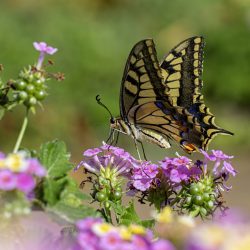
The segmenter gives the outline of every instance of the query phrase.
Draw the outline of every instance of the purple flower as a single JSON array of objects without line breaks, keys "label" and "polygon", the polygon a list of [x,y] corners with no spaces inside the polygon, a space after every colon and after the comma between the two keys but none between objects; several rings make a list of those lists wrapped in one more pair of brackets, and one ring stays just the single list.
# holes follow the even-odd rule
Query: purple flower
[{"label": "purple flower", "polygon": [[132,240],[132,242],[134,249],[147,250],[151,249],[150,248],[151,242],[150,242],[144,237],[136,235],[133,235]]},{"label": "purple flower", "polygon": [[233,176],[235,176],[237,172],[236,171],[232,166],[231,164],[225,161],[223,162],[223,166],[221,170],[222,172],[230,174]]},{"label": "purple flower", "polygon": [[34,42],[33,44],[36,50],[46,54],[48,54],[52,55],[57,52],[58,49],[47,45],[47,43],[43,42]]},{"label": "purple flower", "polygon": [[170,242],[166,240],[161,239],[156,241],[152,244],[152,248],[150,249],[155,250],[174,250],[175,248]]},{"label": "purple flower", "polygon": [[122,243],[122,240],[119,234],[115,231],[110,231],[112,232],[109,232],[102,237],[100,241],[100,245],[101,249],[106,250],[115,250],[119,249]]},{"label": "purple flower", "polygon": [[91,157],[96,155],[102,152],[102,150],[98,148],[92,148],[94,149],[89,149],[84,152],[83,155],[87,157]]},{"label": "purple flower", "polygon": [[84,219],[77,222],[77,224],[76,224],[78,229],[82,231],[90,230],[93,225],[97,223],[101,223],[103,222],[101,218],[98,218],[88,217]]},{"label": "purple flower", "polygon": [[139,164],[134,164],[134,168],[132,169],[131,182],[130,182],[136,189],[141,191],[145,191],[150,188],[151,184],[157,175],[158,173],[158,165],[154,164],[153,163],[144,161],[146,162],[142,162]]},{"label": "purple flower", "polygon": [[79,245],[81,246],[81,250],[95,250],[99,249],[98,247],[98,243],[99,239],[95,234],[89,231],[85,232],[79,232],[77,236],[77,240]]},{"label": "purple flower", "polygon": [[200,166],[198,166],[192,163],[192,161],[188,158],[184,156],[179,156],[181,157],[171,158],[166,158],[162,161],[160,161],[160,165],[166,178],[172,182],[172,184],[178,184],[182,182],[182,181],[187,182],[192,179],[199,179],[199,177],[202,173]]},{"label": "purple flower", "polygon": [[47,43],[43,42],[34,42],[33,45],[36,50],[40,52],[40,54],[37,65],[37,69],[40,69],[44,60],[45,55],[47,54],[52,55],[57,52],[58,49],[47,45]]},{"label": "purple flower", "polygon": [[109,166],[109,167],[117,169],[117,173],[120,175],[126,176],[130,171],[133,167],[133,164],[137,162],[129,153],[120,148],[105,144],[99,148],[95,148],[86,150],[83,154],[84,158],[80,163],[75,169],[76,170],[80,168],[82,166],[87,170],[92,173],[96,173],[100,172],[101,168],[105,168]]},{"label": "purple flower", "polygon": [[30,174],[24,173],[20,173],[18,174],[17,175],[17,189],[18,189],[23,192],[25,193],[29,193],[31,191],[35,188],[35,183],[34,179]]},{"label": "purple flower", "polygon": [[[237,172],[236,171],[232,166],[230,162],[230,158],[231,159],[234,157],[225,154],[220,150],[212,150],[212,154],[209,155],[208,153],[202,150],[201,151],[205,158],[204,163],[204,164],[207,168],[207,165],[209,161],[215,162],[212,171],[215,178],[222,177],[223,177],[224,180],[227,180],[230,174],[233,176],[235,176]],[[220,168],[218,167],[223,166]]]},{"label": "purple flower", "polygon": [[5,170],[0,170],[0,190],[6,190],[6,191],[15,189],[16,187],[16,178],[15,174],[13,174],[10,170],[4,169]]},{"label": "purple flower", "polygon": [[33,174],[39,177],[42,177],[46,175],[46,171],[45,169],[39,162],[36,158],[32,158],[28,159],[28,167],[27,172],[30,172],[28,173]]}]

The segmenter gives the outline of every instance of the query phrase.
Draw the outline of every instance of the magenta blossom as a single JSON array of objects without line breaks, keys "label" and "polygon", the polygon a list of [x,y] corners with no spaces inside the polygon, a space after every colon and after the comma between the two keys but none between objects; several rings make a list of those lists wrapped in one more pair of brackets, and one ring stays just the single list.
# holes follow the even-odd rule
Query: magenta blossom
[{"label": "magenta blossom", "polygon": [[45,55],[47,54],[52,55],[57,52],[58,49],[47,45],[47,43],[43,42],[34,42],[33,45],[36,50],[40,52],[40,54],[37,65],[36,64],[37,69],[40,69],[42,66],[42,64],[44,60]]},{"label": "magenta blossom", "polygon": [[127,176],[133,167],[138,161],[134,158],[127,152],[123,149],[105,144],[99,148],[95,148],[86,150],[83,154],[84,158],[80,163],[75,169],[76,170],[78,169],[82,166],[88,171],[92,173],[96,173],[100,172],[101,168],[105,168],[109,166],[109,167],[118,169],[117,170],[119,175]]},{"label": "magenta blossom", "polygon": [[10,171],[11,170],[3,169],[5,170],[0,170],[0,190],[5,190],[7,191],[12,190],[16,188],[16,178],[15,174]]},{"label": "magenta blossom", "polygon": [[145,191],[150,188],[151,184],[155,178],[158,173],[158,169],[159,167],[155,164],[153,164],[150,162],[145,161],[140,164],[134,164],[134,168],[132,169],[131,182],[128,184],[132,184],[133,187],[140,191]]},{"label": "magenta blossom", "polygon": [[215,178],[221,177],[221,176],[225,179],[227,179],[229,175],[235,176],[237,172],[233,167],[230,160],[234,157],[225,154],[220,150],[212,150],[212,152],[213,153],[209,154],[201,149],[201,152],[204,156],[204,166],[207,167],[209,161],[212,162],[214,162],[213,170],[212,171]]},{"label": "magenta blossom", "polygon": [[35,177],[41,177],[45,176],[46,172],[45,168],[42,166],[36,158],[27,158],[25,152],[18,152],[7,155],[1,154],[0,163],[1,168],[0,169],[0,190],[4,190],[6,191],[15,189],[25,193],[28,196],[32,191],[35,187],[36,182],[35,181]]},{"label": "magenta blossom", "polygon": [[17,174],[17,189],[18,189],[23,192],[26,193],[28,193],[32,191],[35,187],[35,181],[32,175],[24,173],[19,173],[21,174]]},{"label": "magenta blossom", "polygon": [[172,184],[178,184],[182,182],[187,182],[195,178],[197,181],[202,173],[201,167],[196,164],[193,164],[191,160],[188,158],[184,156],[179,156],[181,157],[171,158],[166,157],[163,161],[160,161],[160,165],[166,178],[169,179]]}]

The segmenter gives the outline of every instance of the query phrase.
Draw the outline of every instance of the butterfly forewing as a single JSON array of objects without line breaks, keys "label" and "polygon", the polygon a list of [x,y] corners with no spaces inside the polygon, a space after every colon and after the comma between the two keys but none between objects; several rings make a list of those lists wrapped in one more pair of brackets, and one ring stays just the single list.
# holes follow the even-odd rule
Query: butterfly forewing
[{"label": "butterfly forewing", "polygon": [[188,108],[194,103],[199,102],[203,102],[203,97],[200,91],[202,87],[202,79],[201,81],[202,71],[203,57],[204,39],[201,37],[194,37],[186,40],[182,42],[169,52],[165,57],[161,63],[162,74],[165,87],[165,93],[168,97],[169,102],[174,106],[179,106],[183,107]]},{"label": "butterfly forewing", "polygon": [[130,109],[139,104],[142,104],[147,102],[154,101],[158,98],[164,98],[164,90],[162,87],[162,77],[160,67],[158,62],[154,43],[152,39],[147,39],[139,42],[134,46],[128,58],[123,77],[122,82],[120,94],[120,109],[121,117],[126,121]]}]

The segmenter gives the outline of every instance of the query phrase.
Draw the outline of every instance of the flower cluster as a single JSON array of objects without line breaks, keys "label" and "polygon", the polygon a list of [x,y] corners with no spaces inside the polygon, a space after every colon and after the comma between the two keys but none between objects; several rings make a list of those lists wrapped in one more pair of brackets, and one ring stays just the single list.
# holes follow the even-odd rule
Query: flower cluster
[{"label": "flower cluster", "polygon": [[132,224],[129,226],[122,226],[116,227],[104,222],[100,219],[96,218],[87,218],[82,220],[77,223],[78,233],[77,240],[78,244],[75,246],[74,250],[108,250],[134,250],[138,249],[147,250],[155,250],[160,249],[169,250],[173,250],[175,249],[171,243],[167,240],[154,240],[152,232],[148,230],[141,226]]},{"label": "flower cluster", "polygon": [[196,223],[192,217],[175,215],[169,207],[165,207],[161,213],[156,215],[155,218],[157,222],[156,227],[156,234],[162,239],[166,239],[173,243],[177,249],[198,250],[206,250],[210,249],[217,250],[246,249],[250,249],[250,224],[249,219],[245,218],[234,212],[229,213],[225,216],[219,219],[215,219],[212,221],[205,221],[202,223]]},{"label": "flower cluster", "polygon": [[21,71],[18,79],[14,81],[12,85],[15,91],[14,94],[14,99],[19,102],[23,103],[27,107],[33,107],[39,102],[45,99],[46,96],[48,95],[46,91],[47,87],[46,82],[45,72],[41,69],[44,58],[47,53],[51,55],[55,53],[57,49],[50,46],[43,42],[38,43],[34,41],[34,48],[40,52],[40,54],[37,65],[34,67],[29,66],[28,68]]},{"label": "flower cluster", "polygon": [[[236,172],[230,162],[233,156],[229,156],[218,150],[212,150],[211,154],[201,151],[204,156],[204,160],[198,160],[194,162],[190,159],[184,156],[178,156],[174,158],[167,157],[157,164],[146,161],[138,161],[122,149],[105,144],[99,148],[89,149],[83,153],[84,157],[83,161],[76,167],[84,166],[85,170],[98,176],[98,181],[94,182],[94,192],[92,196],[100,202],[114,201],[121,200],[121,190],[122,178],[127,178],[127,195],[133,196],[139,193],[139,201],[143,202],[147,201],[153,204],[159,209],[169,204],[173,207],[194,216],[199,215],[203,217],[212,214],[216,207],[222,206],[222,199],[221,190],[225,189],[229,191],[224,182],[228,180],[229,175],[235,176]],[[214,163],[211,169],[210,163]]]},{"label": "flower cluster", "polygon": [[131,155],[120,148],[105,144],[99,148],[95,148],[86,150],[83,154],[84,158],[76,168],[75,171],[82,166],[84,167],[85,171],[99,176],[93,180],[93,193],[91,194],[94,199],[98,201],[105,206],[106,210],[110,208],[110,202],[120,203],[122,195],[122,187],[123,177],[126,177],[130,176],[130,172],[133,168],[133,166],[138,162]]},{"label": "flower cluster", "polygon": [[45,176],[46,172],[44,168],[40,164],[36,158],[27,158],[25,152],[19,151],[21,152],[10,154],[6,156],[2,153],[0,153],[0,190],[7,191],[18,190],[26,194],[30,193],[34,189],[36,184],[35,181],[35,177],[41,177]]},{"label": "flower cluster", "polygon": [[198,180],[202,173],[199,162],[193,163],[192,160],[184,156],[180,156],[175,158],[170,158],[166,157],[164,160],[160,161],[160,165],[163,172],[165,176],[170,182],[173,186],[179,186],[182,182],[186,183],[192,180]]}]

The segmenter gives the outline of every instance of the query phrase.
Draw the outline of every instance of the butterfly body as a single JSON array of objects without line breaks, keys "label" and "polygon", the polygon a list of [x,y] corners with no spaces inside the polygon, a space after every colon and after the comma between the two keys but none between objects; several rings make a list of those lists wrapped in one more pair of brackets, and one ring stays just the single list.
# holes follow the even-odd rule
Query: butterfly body
[{"label": "butterfly body", "polygon": [[202,70],[204,39],[201,37],[192,37],[182,42],[169,52],[160,64],[158,61],[154,43],[152,39],[143,40],[137,43],[131,51],[126,64],[122,81],[120,93],[120,117],[111,122],[111,128],[131,136],[136,141],[141,141],[145,140],[158,145],[164,148],[170,148],[169,139],[177,142],[186,152],[190,153],[201,149],[206,150],[209,143],[215,135],[220,133],[229,134],[233,133],[218,127],[214,122],[214,117],[204,103],[203,96],[201,93],[202,83],[201,76]]},{"label": "butterfly body", "polygon": [[161,135],[155,133],[150,130],[141,127],[137,127],[133,124],[127,124],[120,118],[116,118],[112,124],[111,122],[111,128],[117,130],[117,131],[125,134],[130,136],[135,140],[140,142],[145,141],[155,144],[163,148],[169,148],[170,146],[168,140]]}]

